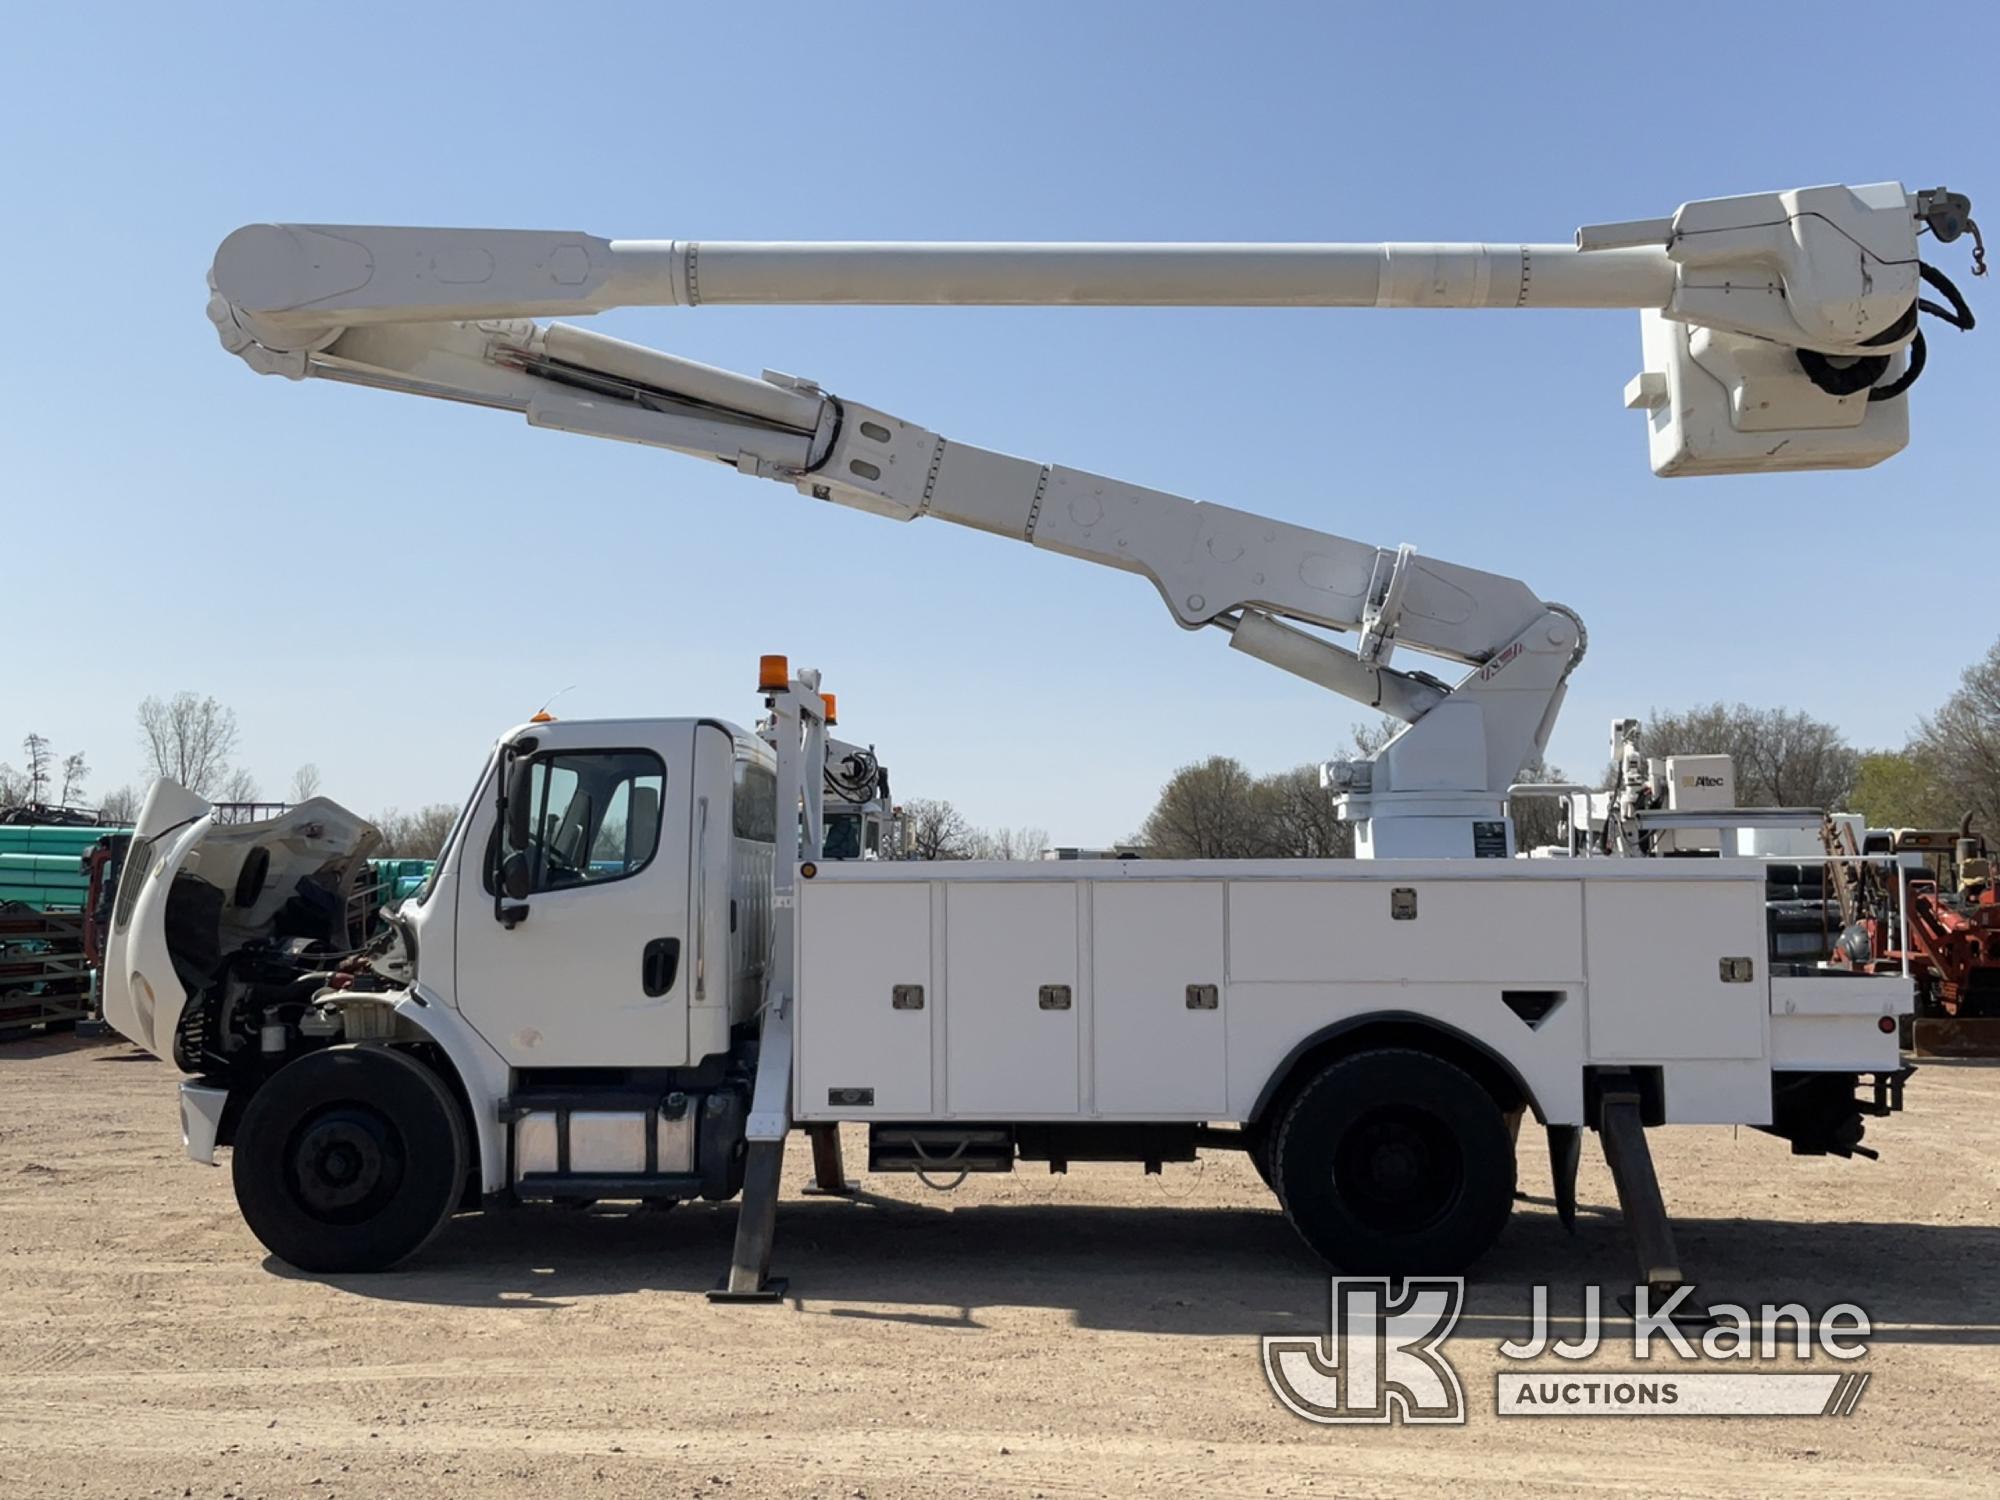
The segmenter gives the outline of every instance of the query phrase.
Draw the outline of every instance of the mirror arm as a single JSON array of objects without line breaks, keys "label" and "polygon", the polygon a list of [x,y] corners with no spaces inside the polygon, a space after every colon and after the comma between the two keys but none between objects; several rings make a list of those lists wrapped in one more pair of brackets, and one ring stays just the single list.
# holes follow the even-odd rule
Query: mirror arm
[{"label": "mirror arm", "polygon": [[504,744],[496,768],[497,797],[495,835],[492,846],[495,852],[487,873],[493,892],[493,916],[510,930],[516,924],[509,917],[504,904],[504,886],[502,870],[509,815],[508,794],[514,752],[512,744]]},{"label": "mirror arm", "polygon": [[502,745],[497,767],[496,824],[494,847],[498,856],[488,874],[492,883],[494,917],[510,930],[527,916],[527,905],[506,905],[508,895],[506,875],[509,847],[513,840],[512,820],[513,780],[522,756],[532,756],[538,745],[537,738],[526,736]]}]

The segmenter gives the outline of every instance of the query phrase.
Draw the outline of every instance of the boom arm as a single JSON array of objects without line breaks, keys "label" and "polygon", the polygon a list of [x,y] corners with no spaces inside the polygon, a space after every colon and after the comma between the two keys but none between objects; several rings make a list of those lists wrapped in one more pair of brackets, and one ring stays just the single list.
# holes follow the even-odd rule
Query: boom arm
[{"label": "boom arm", "polygon": [[[1891,184],[1688,204],[1673,219],[1584,230],[1570,246],[1170,246],[762,245],[608,241],[562,233],[263,225],[237,231],[217,253],[209,312],[226,346],[266,373],[328,378],[520,411],[532,425],[708,456],[820,498],[904,521],[928,515],[1147,577],[1183,628],[1218,625],[1237,648],[1406,721],[1409,726],[1370,760],[1325,768],[1345,816],[1364,820],[1363,853],[1505,853],[1504,790],[1544,746],[1584,639],[1579,620],[1514,579],[955,441],[789,376],[746,377],[535,316],[641,304],[780,301],[1643,307],[1681,332],[1663,375],[1674,414],[1799,383],[1855,410],[1826,447],[1813,431],[1792,447],[1754,431],[1760,468],[1854,460],[1855,442],[1880,442],[1877,408],[1905,404],[1824,395],[1805,356],[1842,371],[1865,363],[1886,378],[1914,329],[1918,212],[1962,211]],[[1733,388],[1702,374],[1697,341],[1708,356],[1742,345],[1777,348],[1793,365],[1742,369]],[[1473,669],[1455,684],[1388,665],[1398,643]],[[1351,652],[1298,624],[1357,633]],[[1792,390],[1791,418],[1827,416]],[[1708,459],[1729,467],[1734,449],[1710,443]]]}]

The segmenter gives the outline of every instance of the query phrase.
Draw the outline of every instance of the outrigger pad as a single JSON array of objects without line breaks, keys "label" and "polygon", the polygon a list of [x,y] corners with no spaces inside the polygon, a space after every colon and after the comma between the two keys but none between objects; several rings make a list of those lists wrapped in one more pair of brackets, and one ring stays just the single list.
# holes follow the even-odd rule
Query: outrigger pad
[{"label": "outrigger pad", "polygon": [[769,1276],[784,1147],[783,1139],[750,1142],[745,1166],[741,1200],[730,1265],[722,1280],[706,1294],[712,1302],[776,1302],[784,1296],[789,1281]]},{"label": "outrigger pad", "polygon": [[[1706,1307],[1684,1304],[1666,1320],[1678,1329],[1689,1331],[1704,1331],[1715,1326],[1717,1321],[1712,1312]],[[1637,1311],[1635,1297],[1622,1293],[1613,1300],[1627,1315],[1636,1319]],[[1656,1301],[1663,1301],[1662,1292],[1670,1297],[1677,1287],[1660,1288],[1653,1289]],[[1690,1291],[1690,1298],[1699,1294]]]},{"label": "outrigger pad", "polygon": [[790,1284],[787,1277],[766,1278],[760,1286],[753,1289],[740,1291],[731,1290],[726,1278],[706,1293],[707,1299],[714,1303],[776,1303],[785,1299]]}]

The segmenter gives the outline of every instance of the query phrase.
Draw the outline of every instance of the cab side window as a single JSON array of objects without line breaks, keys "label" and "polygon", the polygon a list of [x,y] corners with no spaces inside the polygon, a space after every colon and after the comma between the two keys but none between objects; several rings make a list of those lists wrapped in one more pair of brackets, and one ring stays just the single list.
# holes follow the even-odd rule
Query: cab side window
[{"label": "cab side window", "polygon": [[738,758],[733,769],[732,831],[735,838],[764,843],[775,843],[777,822],[777,789],[775,772],[761,764]]},{"label": "cab side window", "polygon": [[644,750],[554,752],[536,757],[529,766],[528,856],[531,891],[552,891],[605,883],[634,875],[646,867],[657,853],[666,776],[660,757]]}]

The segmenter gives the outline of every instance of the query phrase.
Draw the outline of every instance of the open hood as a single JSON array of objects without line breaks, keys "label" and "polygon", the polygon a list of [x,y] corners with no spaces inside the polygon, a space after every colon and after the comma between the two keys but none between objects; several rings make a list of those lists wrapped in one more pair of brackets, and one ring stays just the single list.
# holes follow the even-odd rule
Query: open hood
[{"label": "open hood", "polygon": [[210,802],[165,779],[148,793],[120,879],[102,980],[106,1021],[135,1043],[191,1072],[203,1071],[203,1046],[225,1044],[233,959],[247,951],[305,972],[362,946],[368,922],[369,857],[380,836],[367,821],[327,798],[310,799],[269,820],[230,823]]}]

